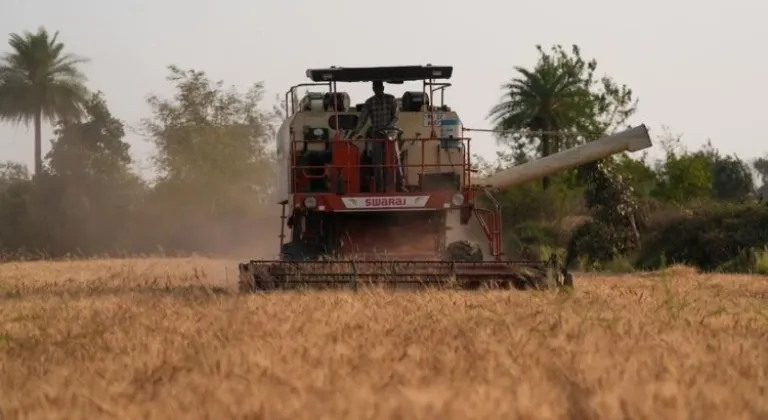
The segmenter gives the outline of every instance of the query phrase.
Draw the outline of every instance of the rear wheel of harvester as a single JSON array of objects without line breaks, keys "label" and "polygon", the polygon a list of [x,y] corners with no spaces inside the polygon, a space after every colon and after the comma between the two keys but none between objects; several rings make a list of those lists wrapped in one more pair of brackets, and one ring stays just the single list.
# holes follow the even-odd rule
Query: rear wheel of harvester
[{"label": "rear wheel of harvester", "polygon": [[443,259],[451,261],[483,261],[483,255],[481,247],[477,244],[464,240],[460,240],[448,244],[444,253]]},{"label": "rear wheel of harvester", "polygon": [[[548,290],[573,287],[573,277],[559,263],[555,254],[547,261],[520,261],[509,266],[508,271],[500,271],[497,279],[465,280],[462,285],[462,289],[476,290],[484,285],[490,288],[501,288],[505,289],[514,288],[521,290]],[[442,257],[444,261],[469,262],[480,262],[484,260],[481,247],[477,244],[464,240],[451,242],[446,248]]]},{"label": "rear wheel of harvester", "polygon": [[[263,268],[255,268],[253,265],[241,264],[238,285],[240,292],[270,291],[282,288],[286,279],[283,267],[277,264]],[[282,245],[281,250],[281,256],[280,260],[288,262],[309,260],[314,257],[313,250],[305,246],[299,242],[287,242]]]},{"label": "rear wheel of harvester", "polygon": [[238,288],[241,293],[247,293],[259,291],[268,291],[277,289],[279,287],[279,283],[269,270],[265,268],[259,269],[255,269],[252,265],[246,264],[241,264],[238,284]]},{"label": "rear wheel of harvester", "polygon": [[531,266],[525,267],[516,275],[516,287],[523,290],[527,289],[546,290],[569,288],[573,288],[573,277],[558,261],[557,257],[554,253],[547,262],[539,266]]},{"label": "rear wheel of harvester", "polygon": [[546,290],[556,288],[558,285],[558,278],[557,274],[545,266],[527,266],[520,269],[515,275],[515,287],[522,290],[530,289],[541,290]]},{"label": "rear wheel of harvester", "polygon": [[[443,261],[467,261],[482,262],[484,258],[481,247],[477,244],[466,240],[458,240],[447,245],[442,257]],[[468,281],[461,285],[463,289],[470,290],[478,290],[482,285],[480,281]]]},{"label": "rear wheel of harvester", "polygon": [[301,261],[314,259],[315,255],[314,250],[306,246],[300,242],[287,242],[282,245],[281,250],[281,260],[286,261]]}]

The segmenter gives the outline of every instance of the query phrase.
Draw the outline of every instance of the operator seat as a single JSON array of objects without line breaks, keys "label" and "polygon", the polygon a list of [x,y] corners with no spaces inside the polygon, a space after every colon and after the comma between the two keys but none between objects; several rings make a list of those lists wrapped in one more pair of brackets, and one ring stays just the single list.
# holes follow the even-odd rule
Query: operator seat
[{"label": "operator seat", "polygon": [[402,112],[420,112],[423,106],[429,106],[430,103],[428,94],[426,92],[418,91],[406,91],[400,100],[402,102],[400,107]]},{"label": "operator seat", "polygon": [[334,92],[336,93],[326,92],[323,98],[323,106],[325,111],[329,112],[334,110],[334,104],[338,112],[346,112],[350,107],[350,97],[348,93],[344,92]]}]

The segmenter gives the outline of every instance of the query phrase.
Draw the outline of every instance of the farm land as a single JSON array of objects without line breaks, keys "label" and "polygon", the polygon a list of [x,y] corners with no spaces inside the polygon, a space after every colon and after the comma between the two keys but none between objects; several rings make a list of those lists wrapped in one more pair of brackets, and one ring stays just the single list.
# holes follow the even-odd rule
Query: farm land
[{"label": "farm land", "polygon": [[297,292],[241,296],[236,289],[236,262],[198,258],[152,258],[47,262],[12,262],[0,264],[0,400],[4,418],[96,419],[103,418],[189,418],[298,419],[374,418],[635,419],[768,419],[768,279],[759,276],[697,274],[692,268],[676,267],[653,273],[615,275],[577,274],[573,292],[495,291],[471,292],[430,291],[405,293],[371,289],[358,292]]},{"label": "farm land", "polygon": [[[738,98],[739,108],[712,106],[711,80],[723,79],[713,66],[688,59],[651,67],[701,77],[657,77],[656,93],[632,89],[624,82],[646,77],[647,58],[633,53],[634,63],[607,56],[608,66],[637,70],[613,78],[579,45],[536,47],[536,61],[518,63],[522,50],[508,49],[491,65],[455,62],[456,72],[470,78],[473,70],[502,89],[485,103],[462,103],[463,94],[484,90],[455,78],[446,103],[468,124],[479,105],[487,115],[465,128],[479,133],[472,145],[497,143],[496,159],[473,155],[463,163],[473,182],[542,158],[559,161],[557,154],[642,122],[652,132],[654,152],[597,156],[568,171],[565,165],[539,165],[538,176],[521,185],[504,182],[487,205],[501,208],[501,250],[512,259],[543,260],[556,253],[575,274],[576,289],[556,291],[414,291],[304,292],[243,295],[237,292],[237,262],[279,254],[280,202],[291,193],[277,175],[296,162],[277,142],[284,121],[319,89],[269,100],[303,79],[304,68],[275,67],[252,53],[227,56],[257,60],[235,65],[252,82],[248,87],[222,80],[228,73],[201,48],[191,48],[187,68],[148,59],[120,61],[119,39],[145,39],[147,25],[115,26],[93,9],[87,16],[106,30],[95,38],[93,28],[78,22],[28,30],[11,33],[0,55],[0,140],[6,147],[0,165],[0,419],[633,419],[768,419],[768,155],[761,149],[760,107]],[[203,31],[193,24],[188,31],[161,29],[192,45],[220,47],[245,38],[250,52],[261,35],[231,37],[231,32]],[[662,114],[646,121],[637,109],[653,109],[660,93],[696,118]],[[754,92],[765,80],[742,70],[724,86],[729,92]],[[163,60],[180,60],[178,47],[155,38],[151,49]],[[162,255],[219,255],[228,259],[182,258],[104,258],[155,253]],[[140,80],[166,68],[164,89]],[[740,63],[728,43],[729,68],[752,69],[755,63]],[[305,29],[327,21],[312,14],[296,24]],[[414,45],[408,31],[394,31],[395,44]],[[30,10],[17,1],[18,24],[29,23]],[[491,239],[479,230],[465,239],[485,245]],[[388,86],[386,91],[398,96],[416,88]],[[400,239],[416,232],[390,223]],[[740,141],[751,153],[740,157],[731,153]],[[154,146],[148,154],[135,147],[140,138]],[[359,91],[349,99],[360,104],[371,93]],[[666,128],[663,121],[674,117],[683,128]],[[691,44],[669,37],[667,46]],[[678,32],[692,40],[694,27]],[[614,32],[610,40],[616,46],[622,31]],[[717,42],[704,42],[712,56]],[[690,148],[711,135],[715,141]],[[98,50],[116,54],[87,57]],[[22,160],[17,147],[30,147]],[[732,28],[759,28],[738,22]],[[167,24],[153,9],[154,21]],[[270,44],[289,38],[271,36]]]}]

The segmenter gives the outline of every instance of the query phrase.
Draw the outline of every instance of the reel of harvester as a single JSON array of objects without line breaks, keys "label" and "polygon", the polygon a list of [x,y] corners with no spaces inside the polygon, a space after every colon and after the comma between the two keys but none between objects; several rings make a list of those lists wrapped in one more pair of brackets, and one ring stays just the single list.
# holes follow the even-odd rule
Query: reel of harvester
[{"label": "reel of harvester", "polygon": [[239,285],[242,292],[306,289],[330,289],[349,288],[356,290],[362,286],[381,286],[389,288],[426,288],[473,290],[484,288],[493,289],[552,289],[573,286],[573,278],[554,256],[547,261],[486,261],[454,260],[450,261],[416,260],[411,261],[378,259],[337,259],[306,261],[253,260],[239,265],[240,279]]}]

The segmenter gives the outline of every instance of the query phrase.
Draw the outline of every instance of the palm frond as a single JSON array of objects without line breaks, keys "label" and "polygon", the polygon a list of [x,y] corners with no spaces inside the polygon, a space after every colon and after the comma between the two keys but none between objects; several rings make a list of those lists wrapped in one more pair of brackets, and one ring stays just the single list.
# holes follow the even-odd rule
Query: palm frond
[{"label": "palm frond", "polygon": [[64,51],[65,45],[58,40],[58,32],[51,34],[42,26],[36,33],[28,32],[11,34],[8,42],[11,50],[0,59],[0,119],[16,124],[21,123],[28,124],[39,111],[45,119],[52,123],[61,118],[72,118],[79,119],[83,113],[88,94],[85,84],[87,79],[84,73],[79,69],[79,65],[87,63],[88,59]]},{"label": "palm frond", "polygon": [[[550,131],[572,129],[591,112],[588,108],[590,94],[588,82],[581,78],[580,72],[562,66],[557,61],[542,60],[532,69],[515,67],[516,75],[502,86],[504,94],[499,102],[489,110],[487,117],[493,125],[494,130],[521,130]],[[502,134],[496,136],[498,143],[505,143],[509,141],[510,136]],[[556,150],[569,141],[560,138],[554,140]]]}]

